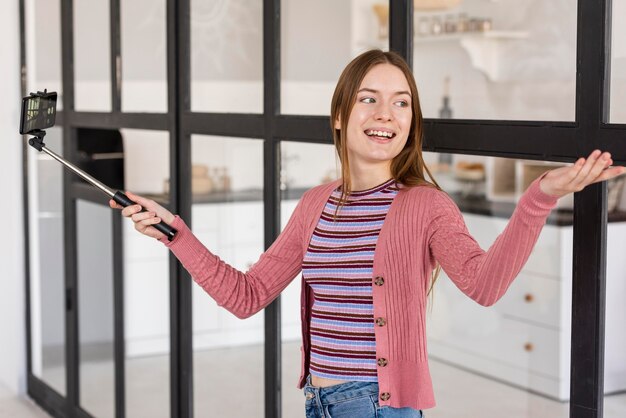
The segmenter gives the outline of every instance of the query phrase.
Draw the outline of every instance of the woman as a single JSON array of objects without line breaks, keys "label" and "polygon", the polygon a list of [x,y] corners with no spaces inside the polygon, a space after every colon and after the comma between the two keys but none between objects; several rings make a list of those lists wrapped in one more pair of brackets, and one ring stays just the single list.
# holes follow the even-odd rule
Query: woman
[{"label": "woman", "polygon": [[[181,219],[150,200],[128,193],[129,197],[150,211],[141,213],[139,204],[123,209],[122,214],[134,220],[137,231],[160,240],[172,250],[199,285],[221,305],[240,318],[247,318],[271,303],[299,272],[303,271],[302,302],[303,341],[302,370],[298,386],[305,389],[307,417],[422,417],[422,411],[435,405],[427,358],[425,330],[426,297],[441,267],[462,291],[482,305],[492,305],[502,296],[525,263],[552,208],[560,197],[626,172],[626,167],[611,167],[610,153],[595,151],[586,159],[580,158],[574,165],[551,170],[536,179],[522,196],[506,228],[486,253],[468,233],[458,206],[435,183],[422,158],[422,117],[415,81],[405,61],[396,53],[373,50],[359,55],[342,72],[331,103],[331,123],[335,145],[342,164],[342,179],[312,188],[303,195],[287,225],[275,242],[246,273],[239,272],[211,253],[195,237]],[[180,231],[171,243],[151,225],[163,220]],[[111,201],[111,207],[121,208]]]}]

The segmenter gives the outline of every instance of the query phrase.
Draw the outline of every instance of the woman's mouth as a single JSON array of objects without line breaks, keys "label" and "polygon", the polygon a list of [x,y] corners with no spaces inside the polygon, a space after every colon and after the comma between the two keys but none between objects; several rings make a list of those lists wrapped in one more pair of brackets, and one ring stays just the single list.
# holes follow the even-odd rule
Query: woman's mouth
[{"label": "woman's mouth", "polygon": [[364,132],[368,137],[376,142],[381,143],[387,143],[391,141],[396,135],[395,133],[388,130],[369,129],[364,131]]}]

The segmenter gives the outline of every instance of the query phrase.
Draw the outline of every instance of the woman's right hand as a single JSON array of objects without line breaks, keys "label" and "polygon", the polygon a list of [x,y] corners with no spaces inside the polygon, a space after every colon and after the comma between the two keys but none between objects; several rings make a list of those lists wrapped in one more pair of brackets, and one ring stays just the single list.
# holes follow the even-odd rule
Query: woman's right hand
[{"label": "woman's right hand", "polygon": [[[122,209],[122,215],[130,219],[134,222],[136,230],[147,236],[158,239],[165,237],[165,235],[152,226],[163,220],[166,224],[171,225],[176,218],[173,214],[152,200],[141,197],[130,192],[124,192],[128,197],[138,204],[124,207],[111,200],[109,202],[110,207],[116,209]],[[142,208],[146,208],[146,212],[141,212]]]}]

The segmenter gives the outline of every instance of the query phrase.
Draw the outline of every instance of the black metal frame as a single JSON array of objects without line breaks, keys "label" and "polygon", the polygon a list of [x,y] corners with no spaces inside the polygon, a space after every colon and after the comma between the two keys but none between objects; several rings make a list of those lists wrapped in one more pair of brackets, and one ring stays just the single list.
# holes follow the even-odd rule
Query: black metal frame
[{"label": "black metal frame", "polygon": [[[76,128],[83,127],[156,129],[170,132],[170,209],[191,222],[191,133],[252,138],[264,141],[264,163],[265,247],[269,247],[280,231],[280,144],[282,139],[310,143],[331,143],[328,117],[280,115],[280,0],[263,0],[264,94],[264,114],[193,113],[190,108],[190,0],[167,0],[167,56],[168,112],[164,114],[121,113],[120,52],[120,0],[110,0],[112,112],[82,112],[74,110],[74,92],[72,0],[61,0],[61,15],[64,112],[59,112],[57,123],[63,127],[64,157],[75,160]],[[572,122],[550,121],[514,121],[425,119],[425,151],[571,162],[597,148],[611,151],[616,165],[626,165],[626,124],[608,124],[609,71],[611,11],[610,0],[595,2],[578,0],[576,121]],[[571,383],[570,417],[602,418],[606,239],[606,183],[589,186],[575,195]],[[25,249],[28,393],[53,416],[89,416],[79,405],[78,370],[78,339],[76,247],[76,200],[80,198],[107,204],[87,188],[75,184],[72,176],[66,173],[63,179],[66,286],[66,346],[67,396],[63,397],[32,374],[30,328],[29,268],[27,162],[24,156]],[[180,264],[170,255],[170,383],[171,417],[193,417],[193,364],[191,312],[191,280]],[[280,298],[265,310],[265,417],[282,417]],[[124,417],[123,298],[121,216],[113,214],[114,264],[116,411],[118,417]],[[412,0],[392,0],[390,4],[390,48],[412,62],[413,4]],[[22,91],[26,95],[25,21],[24,0],[20,0]]]}]

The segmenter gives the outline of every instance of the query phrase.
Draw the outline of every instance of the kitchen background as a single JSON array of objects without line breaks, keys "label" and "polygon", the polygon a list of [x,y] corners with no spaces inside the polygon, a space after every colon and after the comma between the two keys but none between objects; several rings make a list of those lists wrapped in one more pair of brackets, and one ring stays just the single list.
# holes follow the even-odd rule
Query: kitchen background
[{"label": "kitchen background", "polygon": [[[488,311],[467,301],[443,274],[433,296],[430,338],[438,407],[426,415],[451,417],[506,412],[506,416],[567,416],[569,369],[569,302],[571,298],[571,199],[561,199],[559,214],[550,219],[521,277],[500,304]],[[415,0],[413,66],[425,118],[548,121],[574,121],[575,109],[577,7],[575,0]],[[329,1],[282,1],[281,114],[328,115],[331,95],[341,70],[352,57],[369,48],[388,49],[386,7],[375,0]],[[243,271],[263,252],[263,142],[255,139],[192,135],[193,229],[210,250]],[[191,111],[200,112],[263,113],[262,52],[262,4],[260,0],[224,0],[208,2],[191,1]],[[167,416],[169,409],[169,298],[168,257],[166,249],[138,235],[126,221],[124,227],[126,388],[127,416]],[[221,400],[217,416],[263,416],[263,312],[242,322],[220,308],[196,286],[193,295],[195,412],[202,417]],[[63,396],[65,388],[62,245],[61,172],[57,163],[31,152],[30,193],[33,372]],[[81,405],[96,417],[114,416],[112,271],[105,266],[94,268],[111,247],[108,207],[85,201],[78,204],[81,372]],[[486,250],[504,227],[512,207],[531,180],[556,164],[478,156],[424,154],[439,184],[458,201],[471,232]],[[121,1],[121,55],[122,110],[126,112],[167,112],[165,0]],[[74,3],[76,110],[111,111],[109,3],[100,0]],[[617,322],[626,314],[618,302],[625,294],[626,264],[619,258],[625,248],[626,200],[623,181],[610,183],[609,207],[614,212],[609,230],[607,313],[607,334],[607,392],[626,391],[626,336]],[[169,183],[169,133],[121,128],[122,157],[116,150],[99,153],[123,165],[120,187],[167,202]],[[338,164],[332,145],[296,143],[285,137],[281,147],[282,216],[284,225],[303,190],[337,177]],[[30,90],[59,90],[62,109],[59,0],[27,3],[30,22],[28,62],[35,70],[29,81]],[[299,283],[297,279],[282,294],[284,416],[300,416],[303,395],[294,388],[299,371]],[[613,24],[610,122],[626,123],[626,27]],[[625,395],[607,396],[605,417],[618,416],[626,411]],[[61,128],[52,128],[47,136],[49,147],[62,154]],[[626,0],[613,0],[614,22],[626,13]],[[447,9],[429,10],[431,3],[449,4]],[[95,133],[85,131],[82,139],[86,144]],[[216,394],[246,393],[244,398]],[[95,156],[84,150],[85,161]]]}]

